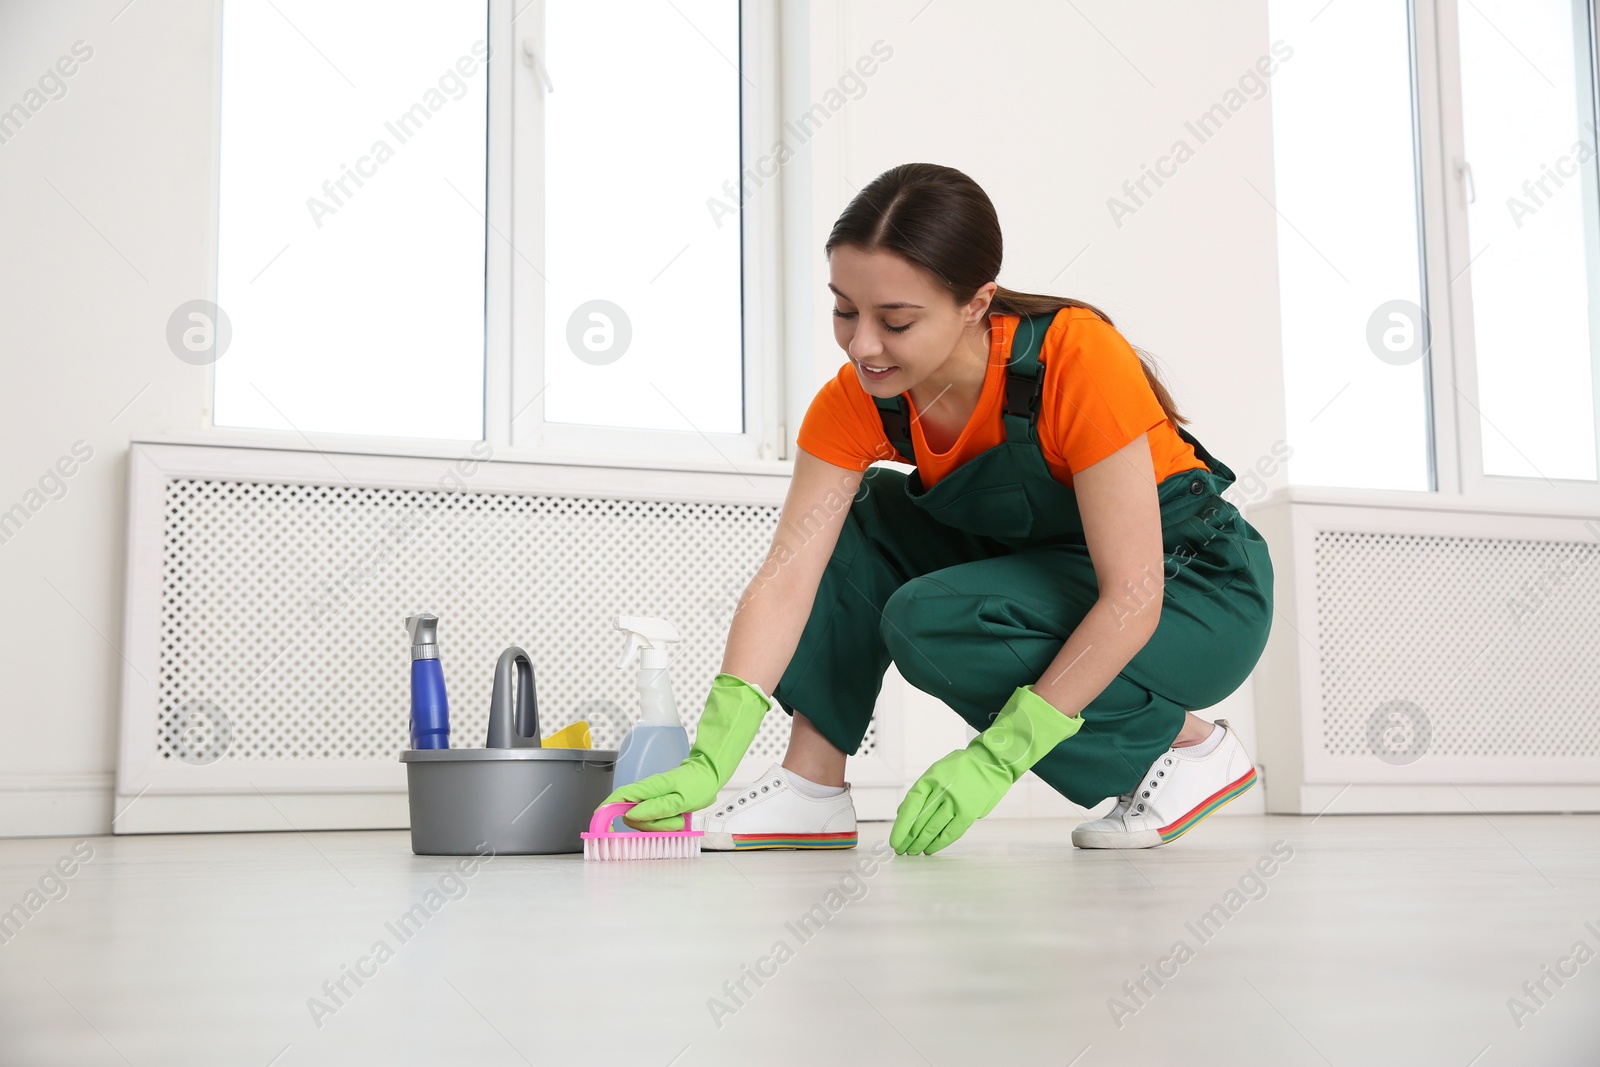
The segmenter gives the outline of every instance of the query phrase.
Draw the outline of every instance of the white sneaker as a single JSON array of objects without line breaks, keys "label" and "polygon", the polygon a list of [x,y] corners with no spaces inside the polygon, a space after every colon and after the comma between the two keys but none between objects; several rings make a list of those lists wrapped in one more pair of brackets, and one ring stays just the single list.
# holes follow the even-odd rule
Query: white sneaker
[{"label": "white sneaker", "polygon": [[1186,756],[1187,748],[1170,749],[1152,764],[1144,779],[1132,792],[1122,795],[1109,815],[1075,827],[1070,840],[1079,848],[1148,848],[1171,842],[1190,830],[1194,825],[1250,788],[1256,781],[1255,768],[1226,720],[1218,719],[1215,725],[1226,732],[1220,742],[1206,757]]},{"label": "white sneaker", "polygon": [[707,851],[738,851],[760,849],[842,849],[855,847],[858,840],[856,818],[848,782],[842,793],[825,798],[814,798],[794,789],[788,771],[775,762],[754,782],[727,801],[691,814],[690,828],[706,832],[700,846]]}]

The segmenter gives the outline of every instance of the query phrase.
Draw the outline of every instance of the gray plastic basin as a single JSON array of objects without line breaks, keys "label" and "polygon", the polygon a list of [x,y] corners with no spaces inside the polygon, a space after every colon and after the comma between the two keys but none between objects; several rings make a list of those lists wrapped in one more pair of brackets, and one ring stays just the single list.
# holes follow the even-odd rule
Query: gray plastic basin
[{"label": "gray plastic basin", "polygon": [[573,853],[582,851],[581,833],[587,830],[594,811],[611,791],[617,750],[544,748],[404,750],[399,758],[407,765],[412,850],[417,855],[469,855],[473,854],[518,855]]}]

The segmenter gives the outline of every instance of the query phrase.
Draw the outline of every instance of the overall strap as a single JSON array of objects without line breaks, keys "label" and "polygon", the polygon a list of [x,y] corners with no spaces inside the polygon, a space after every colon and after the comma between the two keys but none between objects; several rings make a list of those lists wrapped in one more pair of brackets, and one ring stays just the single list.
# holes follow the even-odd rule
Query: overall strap
[{"label": "overall strap", "polygon": [[1213,473],[1222,479],[1224,483],[1230,485],[1236,481],[1237,477],[1229,467],[1217,458],[1192,434],[1180,425],[1174,422],[1177,432],[1182,439],[1191,445],[1197,455]]},{"label": "overall strap", "polygon": [[[1004,421],[1007,441],[1037,443],[1036,425],[1043,380],[1043,367],[1038,360],[1044,337],[1056,315],[1054,311],[1021,317],[1014,332],[1004,387]],[[903,456],[915,462],[910,426],[909,406],[903,393],[890,397],[873,397],[888,441]]]},{"label": "overall strap", "polygon": [[910,430],[910,419],[907,401],[903,393],[890,397],[873,396],[885,434],[890,443],[902,457],[913,463],[915,459]]},{"label": "overall strap", "polygon": [[1046,333],[1057,314],[1053,311],[1021,318],[1016,327],[1011,345],[1005,383],[1004,416],[1006,439],[1014,443],[1038,443],[1037,424],[1045,368],[1038,359]]}]

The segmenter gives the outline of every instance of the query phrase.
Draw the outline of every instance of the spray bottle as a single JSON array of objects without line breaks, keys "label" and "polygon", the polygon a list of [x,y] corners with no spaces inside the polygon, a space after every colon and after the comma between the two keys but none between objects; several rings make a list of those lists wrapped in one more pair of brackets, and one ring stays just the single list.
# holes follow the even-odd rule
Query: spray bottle
[{"label": "spray bottle", "polygon": [[[689,753],[689,738],[676,708],[667,669],[670,661],[669,645],[682,639],[673,624],[662,619],[624,616],[615,618],[615,628],[630,635],[618,668],[627,669],[637,648],[640,653],[639,690],[642,715],[621,743],[613,777],[613,787],[618,788],[654,774],[670,770],[680,765]],[[616,832],[633,831],[618,818],[612,823]]]},{"label": "spray bottle", "polygon": [[412,749],[447,749],[449,745],[448,707],[437,641],[437,615],[424,612],[407,617],[404,624],[411,638],[411,698],[410,729]]}]

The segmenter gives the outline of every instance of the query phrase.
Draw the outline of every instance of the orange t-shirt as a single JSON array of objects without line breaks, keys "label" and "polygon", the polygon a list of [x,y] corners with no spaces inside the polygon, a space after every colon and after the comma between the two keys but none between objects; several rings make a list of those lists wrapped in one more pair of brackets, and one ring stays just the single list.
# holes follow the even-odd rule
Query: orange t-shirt
[{"label": "orange t-shirt", "polygon": [[[1066,307],[1057,312],[1044,338],[1039,356],[1044,378],[1037,429],[1046,465],[1058,482],[1071,487],[1073,473],[1086,469],[1148,431],[1156,482],[1178,471],[1208,468],[1165,413],[1144,374],[1138,355],[1117,329],[1086,308]],[[847,361],[813,398],[796,437],[798,446],[827,462],[861,471],[879,459],[910,463],[887,440],[874,400],[862,387],[853,364]],[[1004,378],[1018,315],[993,314],[990,356],[983,389],[972,416],[949,451],[937,454],[926,443],[914,404],[907,398],[918,468],[924,488],[930,488],[964,462],[1005,440],[1003,416]]]}]

